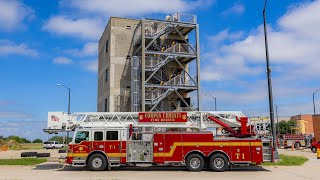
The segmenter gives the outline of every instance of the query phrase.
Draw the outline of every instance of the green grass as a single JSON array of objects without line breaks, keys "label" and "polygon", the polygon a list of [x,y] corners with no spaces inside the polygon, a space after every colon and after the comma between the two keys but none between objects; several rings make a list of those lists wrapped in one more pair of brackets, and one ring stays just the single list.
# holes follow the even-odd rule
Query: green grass
[{"label": "green grass", "polygon": [[280,160],[277,162],[276,163],[270,162],[263,163],[263,165],[270,166],[300,166],[304,164],[304,163],[308,161],[308,158],[307,158],[303,156],[298,156],[284,155],[280,155]]},{"label": "green grass", "polygon": [[46,162],[48,160],[44,158],[22,158],[20,159],[0,159],[0,165],[24,165],[22,166],[34,165]]},{"label": "green grass", "polygon": [[43,143],[22,143],[24,144],[20,144],[17,146],[10,147],[9,150],[32,150],[43,149]]}]

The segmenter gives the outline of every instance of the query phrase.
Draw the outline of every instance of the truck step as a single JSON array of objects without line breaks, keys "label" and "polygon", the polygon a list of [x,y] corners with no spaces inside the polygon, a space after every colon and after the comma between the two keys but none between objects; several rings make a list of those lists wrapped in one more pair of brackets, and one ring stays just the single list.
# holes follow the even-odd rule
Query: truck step
[{"label": "truck step", "polygon": [[73,160],[72,162],[72,166],[77,167],[85,167],[86,165],[86,160]]},{"label": "truck step", "polygon": [[120,160],[110,160],[109,163],[110,167],[119,167],[120,165]]},{"label": "truck step", "polygon": [[141,167],[148,167],[152,166],[152,163],[138,163],[140,164],[136,164],[136,166]]}]

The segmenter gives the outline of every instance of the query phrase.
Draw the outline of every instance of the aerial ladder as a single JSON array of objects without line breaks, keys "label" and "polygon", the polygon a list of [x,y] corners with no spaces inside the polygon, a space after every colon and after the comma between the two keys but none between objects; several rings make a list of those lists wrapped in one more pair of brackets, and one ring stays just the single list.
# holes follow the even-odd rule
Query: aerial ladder
[{"label": "aerial ladder", "polygon": [[45,132],[50,133],[54,133],[72,131],[79,127],[109,127],[116,128],[127,127],[131,125],[136,127],[141,126],[153,126],[157,128],[188,128],[199,129],[200,131],[215,128],[222,128],[222,134],[233,137],[249,137],[255,135],[251,126],[247,126],[248,122],[248,118],[240,111],[191,111],[186,113],[186,121],[182,123],[171,123],[165,122],[152,124],[148,123],[139,122],[139,112],[81,112],[70,114],[63,112],[48,112],[48,123],[47,129],[44,129]]}]

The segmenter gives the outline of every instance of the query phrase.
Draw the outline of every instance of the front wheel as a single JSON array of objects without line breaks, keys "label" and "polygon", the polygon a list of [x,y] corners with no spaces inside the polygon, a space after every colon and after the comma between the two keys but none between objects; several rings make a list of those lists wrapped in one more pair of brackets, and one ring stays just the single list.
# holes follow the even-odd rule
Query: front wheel
[{"label": "front wheel", "polygon": [[107,161],[105,157],[103,155],[99,154],[94,154],[89,158],[88,163],[90,170],[95,171],[104,171],[102,170],[106,169],[107,165]]},{"label": "front wheel", "polygon": [[204,160],[202,156],[198,154],[192,154],[188,156],[186,160],[187,169],[190,171],[196,172],[201,171],[204,167]]},{"label": "front wheel", "polygon": [[212,171],[221,172],[226,171],[228,169],[229,165],[228,159],[227,159],[225,155],[220,154],[217,154],[213,155],[210,159],[210,167]]},{"label": "front wheel", "polygon": [[317,152],[316,146],[315,148],[314,145],[311,149],[312,152],[315,153]]}]

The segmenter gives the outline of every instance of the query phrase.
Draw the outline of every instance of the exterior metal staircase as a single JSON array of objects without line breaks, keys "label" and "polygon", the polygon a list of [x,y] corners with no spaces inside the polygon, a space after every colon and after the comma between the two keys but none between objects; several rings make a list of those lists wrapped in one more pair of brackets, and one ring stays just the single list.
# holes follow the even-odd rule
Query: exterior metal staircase
[{"label": "exterior metal staircase", "polygon": [[151,94],[149,96],[148,98],[146,95],[146,104],[148,105],[152,105],[159,104],[160,100],[161,101],[168,96],[173,92],[175,91],[172,89],[168,89],[164,91],[163,89],[155,89],[157,90],[146,92]]},{"label": "exterior metal staircase", "polygon": [[146,65],[146,71],[155,71],[157,70],[166,64],[174,60],[173,59],[173,58],[169,56],[164,59],[163,59],[160,57],[148,57],[146,61],[147,62]]}]

